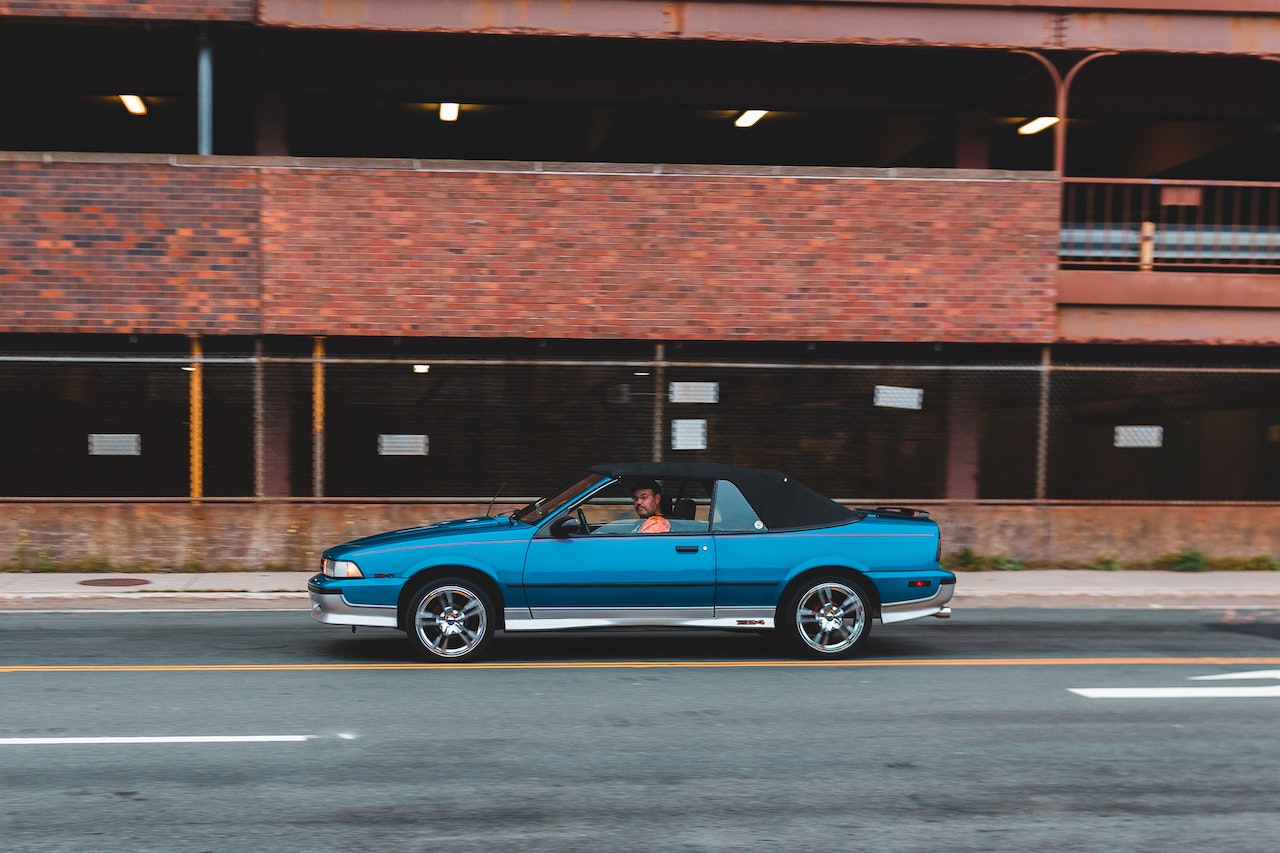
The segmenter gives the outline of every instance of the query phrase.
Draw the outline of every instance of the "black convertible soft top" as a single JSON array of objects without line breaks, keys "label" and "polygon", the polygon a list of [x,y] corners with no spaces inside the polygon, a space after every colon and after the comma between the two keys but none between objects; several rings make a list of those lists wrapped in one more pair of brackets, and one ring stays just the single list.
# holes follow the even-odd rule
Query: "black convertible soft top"
[{"label": "black convertible soft top", "polygon": [[617,478],[724,480],[733,483],[750,503],[761,519],[770,529],[799,528],[845,523],[861,518],[863,514],[847,508],[778,471],[746,468],[713,463],[663,462],[632,462],[592,466],[589,471]]}]

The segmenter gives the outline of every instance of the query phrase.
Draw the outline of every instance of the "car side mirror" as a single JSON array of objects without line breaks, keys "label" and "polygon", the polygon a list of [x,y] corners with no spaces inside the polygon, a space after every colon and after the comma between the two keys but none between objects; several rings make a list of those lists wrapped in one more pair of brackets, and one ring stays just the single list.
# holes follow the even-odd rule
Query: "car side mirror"
[{"label": "car side mirror", "polygon": [[579,520],[575,517],[571,515],[567,515],[558,519],[551,524],[549,531],[553,537],[560,538],[567,538],[571,536],[579,535],[583,532]]}]

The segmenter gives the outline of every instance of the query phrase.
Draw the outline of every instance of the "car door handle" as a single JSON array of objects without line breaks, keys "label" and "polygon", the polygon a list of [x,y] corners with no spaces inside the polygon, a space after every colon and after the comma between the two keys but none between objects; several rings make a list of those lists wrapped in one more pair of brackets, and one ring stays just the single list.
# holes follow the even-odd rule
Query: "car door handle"
[{"label": "car door handle", "polygon": [[697,545],[679,545],[674,547],[677,553],[697,553],[699,549]]}]

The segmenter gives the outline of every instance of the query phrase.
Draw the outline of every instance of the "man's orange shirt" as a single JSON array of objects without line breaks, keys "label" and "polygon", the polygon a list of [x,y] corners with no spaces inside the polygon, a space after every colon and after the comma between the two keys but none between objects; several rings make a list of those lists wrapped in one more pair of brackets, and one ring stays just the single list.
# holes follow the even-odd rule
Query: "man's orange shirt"
[{"label": "man's orange shirt", "polygon": [[670,528],[670,524],[668,520],[660,514],[655,514],[644,520],[637,530],[637,532],[644,533],[658,533],[669,532]]}]

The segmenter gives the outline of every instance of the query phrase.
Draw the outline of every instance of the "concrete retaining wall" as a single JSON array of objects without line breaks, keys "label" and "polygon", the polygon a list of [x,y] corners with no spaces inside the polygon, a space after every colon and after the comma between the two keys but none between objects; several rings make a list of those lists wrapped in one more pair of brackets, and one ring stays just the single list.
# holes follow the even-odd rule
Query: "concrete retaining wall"
[{"label": "concrete retaining wall", "polygon": [[1056,565],[1088,564],[1111,558],[1122,563],[1153,560],[1188,548],[1213,558],[1280,557],[1280,504],[1171,506],[1145,505],[964,505],[935,507],[931,513],[942,529],[944,554],[967,547],[984,556],[1004,555],[1024,563]]},{"label": "concrete retaining wall", "polygon": [[[0,570],[36,571],[110,569],[116,571],[314,569],[324,548],[357,536],[484,513],[484,504],[267,504],[43,503],[0,506]],[[928,507],[942,528],[944,554],[968,548],[984,556],[1002,555],[1028,565],[1090,564],[1106,557],[1124,562],[1151,560],[1189,547],[1209,557],[1280,557],[1280,505],[1219,506],[997,505],[964,504]],[[512,506],[497,506],[494,513],[511,511]]]}]

